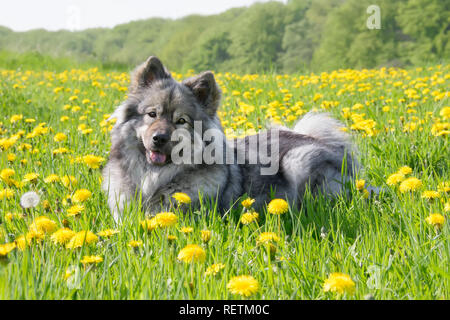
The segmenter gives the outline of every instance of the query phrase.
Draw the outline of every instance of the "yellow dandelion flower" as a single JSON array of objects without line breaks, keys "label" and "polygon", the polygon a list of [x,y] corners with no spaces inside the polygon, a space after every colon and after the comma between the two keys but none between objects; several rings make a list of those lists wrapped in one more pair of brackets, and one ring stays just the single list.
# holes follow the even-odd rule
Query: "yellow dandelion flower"
[{"label": "yellow dandelion flower", "polygon": [[25,143],[21,144],[18,148],[20,150],[30,150],[32,147],[32,145],[27,143]]},{"label": "yellow dandelion flower", "polygon": [[437,213],[435,214],[431,214],[425,219],[427,223],[434,226],[438,228],[442,227],[445,221],[445,217],[442,215]]},{"label": "yellow dandelion flower", "polygon": [[72,230],[68,228],[61,228],[55,232],[50,236],[51,242],[52,240],[54,244],[58,244],[65,245],[69,242],[76,233]]},{"label": "yellow dandelion flower", "polygon": [[37,179],[39,176],[39,174],[35,173],[27,173],[29,174],[25,174],[23,180],[25,182],[33,182],[37,181]]},{"label": "yellow dandelion flower", "polygon": [[356,180],[355,183],[356,189],[359,191],[363,190],[365,185],[365,180],[361,180],[363,179],[359,180]]},{"label": "yellow dandelion flower", "polygon": [[12,162],[17,158],[15,154],[11,153],[10,152],[7,156],[7,160],[11,162]]},{"label": "yellow dandelion flower", "polygon": [[65,206],[69,205],[70,204],[72,200],[71,201],[71,197],[70,195],[66,195],[62,200],[62,204]]},{"label": "yellow dandelion flower", "polygon": [[329,291],[341,294],[345,293],[352,294],[354,293],[355,289],[355,284],[351,277],[346,274],[340,273],[332,273],[324,283],[323,288],[324,292],[329,292]]},{"label": "yellow dandelion flower", "polygon": [[185,234],[191,233],[193,230],[193,228],[191,227],[183,227],[180,229],[180,233],[181,232]]},{"label": "yellow dandelion flower", "polygon": [[441,114],[439,115],[445,119],[450,119],[450,107],[446,106],[441,109],[439,114]]},{"label": "yellow dandelion flower", "polygon": [[23,115],[21,114],[17,115],[13,115],[10,119],[10,122],[13,123],[14,123],[23,119]]},{"label": "yellow dandelion flower", "polygon": [[55,149],[52,151],[53,155],[64,154],[69,153],[69,149],[68,149],[64,147]]},{"label": "yellow dandelion flower", "polygon": [[74,275],[75,275],[77,271],[76,272],[76,267],[75,269],[72,265],[72,267],[67,268],[64,274],[63,279],[66,281]]},{"label": "yellow dandelion flower", "polygon": [[80,189],[76,191],[71,198],[73,202],[77,203],[86,201],[87,200],[91,197],[92,193],[89,190],[85,189]]},{"label": "yellow dandelion flower", "polygon": [[363,195],[364,198],[367,199],[369,198],[370,194],[368,190],[364,188],[362,191]]},{"label": "yellow dandelion flower", "polygon": [[99,236],[108,238],[113,236],[114,235],[119,233],[119,230],[113,229],[108,229],[101,231],[97,233]]},{"label": "yellow dandelion flower", "polygon": [[257,239],[257,244],[265,244],[273,242],[271,241],[278,242],[280,239],[276,233],[272,232],[264,232],[260,234]]},{"label": "yellow dandelion flower", "polygon": [[225,268],[225,265],[221,263],[217,263],[219,264],[214,264],[207,268],[207,269],[204,274],[205,276],[212,275],[214,276],[218,274],[220,271],[221,270]]},{"label": "yellow dandelion flower", "polygon": [[193,244],[189,244],[191,245],[188,245],[180,251],[177,257],[177,259],[186,263],[201,262],[203,262],[206,258],[206,253],[203,248],[202,249],[199,245]]},{"label": "yellow dandelion flower", "polygon": [[174,235],[168,235],[167,238],[167,240],[172,242],[177,240],[177,237]]},{"label": "yellow dandelion flower", "polygon": [[444,211],[446,212],[450,212],[450,202],[446,202],[444,206]]},{"label": "yellow dandelion flower", "polygon": [[66,216],[76,216],[80,214],[84,209],[84,206],[79,204],[76,204],[67,209],[68,215]]},{"label": "yellow dandelion flower", "polygon": [[4,181],[6,182],[7,181],[15,174],[15,170],[8,168],[7,168],[0,171],[0,178]]},{"label": "yellow dandelion flower", "polygon": [[423,192],[421,196],[422,198],[430,200],[438,198],[440,198],[440,193],[437,191],[427,190]]},{"label": "yellow dandelion flower", "polygon": [[271,201],[268,206],[268,212],[272,214],[278,215],[283,214],[287,212],[289,208],[288,203],[283,199],[275,199]]},{"label": "yellow dandelion flower", "polygon": [[168,227],[173,225],[177,223],[177,217],[174,213],[170,212],[163,212],[156,215],[155,218],[157,222],[159,227]]},{"label": "yellow dandelion flower", "polygon": [[14,195],[14,190],[7,188],[5,189],[0,189],[0,200],[7,199],[11,199]]},{"label": "yellow dandelion flower", "polygon": [[400,173],[404,175],[408,175],[408,174],[412,173],[412,168],[411,168],[408,166],[403,166],[399,168],[398,173]]},{"label": "yellow dandelion flower", "polygon": [[24,235],[23,235],[16,238],[15,243],[17,247],[18,248],[23,251],[28,245],[26,238]]},{"label": "yellow dandelion flower", "polygon": [[47,234],[51,233],[56,230],[57,226],[56,222],[52,220],[45,216],[41,216],[36,218],[35,218],[29,227],[29,230],[38,233],[47,233]]},{"label": "yellow dandelion flower", "polygon": [[77,105],[78,106],[74,106],[71,108],[71,112],[74,113],[75,113],[81,110],[81,107]]},{"label": "yellow dandelion flower", "polygon": [[211,237],[211,231],[209,230],[201,230],[201,237],[202,241],[206,243],[210,241]]},{"label": "yellow dandelion flower", "polygon": [[387,180],[386,183],[389,185],[395,185],[401,182],[405,179],[405,175],[401,173],[395,173],[391,175],[390,175]]},{"label": "yellow dandelion flower", "polygon": [[249,224],[255,221],[259,218],[259,214],[256,212],[246,212],[248,213],[244,213],[241,217],[240,222],[245,225]]},{"label": "yellow dandelion flower", "polygon": [[100,164],[105,161],[105,158],[93,155],[87,155],[82,157],[83,161],[87,166],[88,166],[93,169],[95,169],[99,168]]},{"label": "yellow dandelion flower", "polygon": [[242,206],[246,208],[246,209],[250,209],[252,206],[252,205],[255,201],[255,199],[249,198],[246,199],[241,202]]},{"label": "yellow dandelion flower", "polygon": [[259,290],[259,284],[257,280],[253,277],[249,275],[242,275],[240,276],[234,277],[229,281],[227,285],[227,289],[233,294],[238,294],[242,296],[248,297],[258,292]]},{"label": "yellow dandelion flower", "polygon": [[0,257],[5,257],[5,256],[16,248],[16,244],[14,243],[5,243],[0,245]]},{"label": "yellow dandelion flower", "polygon": [[97,264],[103,261],[103,258],[99,256],[92,255],[90,256],[84,256],[82,260],[80,261],[83,265],[90,264]]},{"label": "yellow dandelion flower", "polygon": [[450,191],[450,182],[441,182],[438,186],[438,191],[445,193],[449,193]]},{"label": "yellow dandelion flower", "polygon": [[313,98],[313,102],[317,102],[316,101],[321,99],[323,98],[323,94],[317,93],[316,93]]},{"label": "yellow dandelion flower", "polygon": [[64,176],[60,179],[63,186],[65,186],[67,188],[71,186],[73,186],[77,185],[78,181],[77,180],[74,176]]},{"label": "yellow dandelion flower", "polygon": [[10,222],[11,220],[12,222],[13,218],[15,218],[17,214],[14,214],[10,212],[9,212],[5,214],[5,220]]},{"label": "yellow dandelion flower", "polygon": [[72,249],[81,247],[85,244],[87,245],[96,243],[98,241],[98,237],[93,233],[91,231],[87,231],[83,231],[77,232],[71,239],[67,245],[66,244],[66,248]]},{"label": "yellow dandelion flower", "polygon": [[67,136],[63,133],[58,133],[54,136],[53,140],[56,142],[62,142],[67,140]]},{"label": "yellow dandelion flower", "polygon": [[181,193],[180,191],[179,193],[175,193],[171,196],[180,204],[190,204],[191,202],[191,198],[185,193]]},{"label": "yellow dandelion flower", "polygon": [[154,217],[150,219],[146,219],[140,222],[140,224],[145,231],[151,231],[157,228],[158,227],[158,223],[156,218]]},{"label": "yellow dandelion flower", "polygon": [[60,180],[59,176],[55,174],[50,174],[50,175],[45,178],[44,177],[44,182],[47,183],[51,183],[56,182]]},{"label": "yellow dandelion flower", "polygon": [[135,248],[139,247],[143,245],[143,242],[139,240],[132,240],[130,241],[129,241],[127,245],[130,247]]},{"label": "yellow dandelion flower", "polygon": [[39,243],[45,238],[45,233],[35,228],[31,228],[27,233],[25,236],[26,242],[27,244],[31,244],[32,242]]},{"label": "yellow dandelion flower", "polygon": [[419,189],[422,185],[422,184],[421,180],[414,177],[412,177],[407,179],[402,182],[401,183],[399,188],[402,193],[408,192],[409,191],[413,191]]}]

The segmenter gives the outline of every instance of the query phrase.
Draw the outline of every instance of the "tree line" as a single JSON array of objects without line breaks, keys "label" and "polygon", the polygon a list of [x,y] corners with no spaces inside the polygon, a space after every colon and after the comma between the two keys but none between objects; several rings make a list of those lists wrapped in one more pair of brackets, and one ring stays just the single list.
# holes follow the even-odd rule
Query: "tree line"
[{"label": "tree line", "polygon": [[[285,4],[278,2],[257,3],[249,7],[234,8],[220,14],[207,16],[193,15],[176,20],[156,18],[130,22],[110,29],[98,28],[75,32],[65,31],[51,32],[39,29],[26,32],[15,32],[0,26],[0,48],[12,52],[35,52],[56,57],[68,57],[80,60],[95,60],[100,62],[133,66],[141,62],[149,55],[159,56],[171,70],[182,71],[193,69],[197,71],[209,70],[249,73],[273,71],[286,73],[299,72],[309,70],[318,71],[342,68],[368,68],[386,66],[406,66],[449,61],[450,53],[449,35],[450,23],[450,2],[441,0],[291,0]],[[372,3],[380,7],[381,29],[369,29],[366,24],[369,15],[366,10]]]}]

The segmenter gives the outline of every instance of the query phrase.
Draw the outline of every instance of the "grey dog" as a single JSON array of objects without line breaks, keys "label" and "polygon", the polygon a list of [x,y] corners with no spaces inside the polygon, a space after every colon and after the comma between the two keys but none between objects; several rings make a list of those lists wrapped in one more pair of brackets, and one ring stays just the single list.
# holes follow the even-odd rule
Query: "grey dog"
[{"label": "grey dog", "polygon": [[[227,140],[217,115],[221,94],[212,72],[207,71],[179,83],[174,80],[158,58],[152,56],[133,71],[127,100],[117,107],[112,116],[117,119],[111,133],[111,148],[108,162],[103,171],[103,190],[108,194],[108,203],[116,221],[120,220],[125,206],[139,198],[146,212],[155,213],[171,208],[172,195],[177,192],[184,192],[191,198],[193,207],[198,206],[200,197],[214,199],[220,211],[224,212],[245,194],[255,199],[254,208],[259,210],[273,198],[284,198],[293,206],[300,204],[308,185],[313,192],[319,191],[332,196],[341,193],[344,183],[353,177],[357,166],[354,156],[355,150],[346,133],[341,130],[342,124],[326,114],[308,113],[291,129],[284,127],[272,127],[255,135],[239,139]],[[224,149],[227,161],[173,161],[177,154],[191,160],[193,155],[212,147]],[[181,130],[189,140],[194,152],[190,155],[178,148],[179,139],[174,139],[175,134]],[[212,141],[194,142],[209,130],[216,132]],[[221,153],[212,151],[216,160],[225,158]],[[274,172],[264,173],[268,167],[277,168]],[[201,123],[200,130],[196,124]]]}]

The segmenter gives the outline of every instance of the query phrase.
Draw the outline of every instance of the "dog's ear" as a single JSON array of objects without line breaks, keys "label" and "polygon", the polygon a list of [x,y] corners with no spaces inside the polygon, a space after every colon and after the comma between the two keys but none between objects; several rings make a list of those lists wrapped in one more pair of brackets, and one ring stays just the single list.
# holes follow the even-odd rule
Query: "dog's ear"
[{"label": "dog's ear", "polygon": [[192,91],[194,95],[201,104],[205,107],[205,111],[210,115],[214,115],[216,112],[219,106],[221,94],[220,90],[215,80],[213,73],[209,71],[206,71],[194,77],[184,80],[182,83]]},{"label": "dog's ear", "polygon": [[108,121],[109,121],[115,118],[116,120],[115,125],[118,126],[122,124],[127,121],[134,116],[139,114],[136,109],[137,109],[136,105],[124,103],[118,106],[117,106],[115,110],[110,116],[107,120]]},{"label": "dog's ear", "polygon": [[143,63],[137,67],[135,69],[132,73],[131,78],[130,91],[134,92],[140,88],[149,87],[154,81],[171,78],[169,71],[164,67],[162,63],[157,57],[151,56]]}]

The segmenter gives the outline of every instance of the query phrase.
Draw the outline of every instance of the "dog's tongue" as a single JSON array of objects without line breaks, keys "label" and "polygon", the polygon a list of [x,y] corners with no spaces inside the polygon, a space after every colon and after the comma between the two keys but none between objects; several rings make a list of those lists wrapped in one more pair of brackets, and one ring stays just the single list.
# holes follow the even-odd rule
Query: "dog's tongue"
[{"label": "dog's tongue", "polygon": [[166,156],[165,154],[153,151],[151,151],[150,154],[150,158],[153,163],[162,164],[164,164],[166,161]]}]

